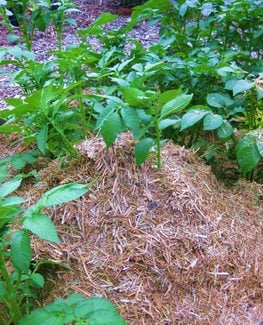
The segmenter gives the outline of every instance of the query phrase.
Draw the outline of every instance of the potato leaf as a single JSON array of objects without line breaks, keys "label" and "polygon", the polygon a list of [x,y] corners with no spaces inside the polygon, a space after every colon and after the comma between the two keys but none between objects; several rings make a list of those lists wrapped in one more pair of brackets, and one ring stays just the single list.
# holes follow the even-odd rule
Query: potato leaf
[{"label": "potato leaf", "polygon": [[191,110],[183,115],[182,117],[181,124],[181,131],[194,125],[204,118],[204,117],[210,112],[206,110],[202,110],[194,109],[195,110]]},{"label": "potato leaf", "polygon": [[108,148],[111,146],[116,139],[119,134],[125,129],[124,125],[118,113],[116,112],[114,112],[110,115],[109,115],[107,119],[104,123],[101,129],[101,134]]},{"label": "potato leaf", "polygon": [[224,121],[222,125],[217,129],[217,134],[219,138],[224,139],[228,138],[229,137],[233,134],[233,128],[231,124],[227,121]]},{"label": "potato leaf", "polygon": [[260,152],[259,152],[257,144],[257,139],[255,136],[249,135],[241,139],[238,143],[236,147],[236,152],[237,160],[240,166],[241,172],[246,173],[251,171],[256,167],[259,162],[261,158]]},{"label": "potato leaf", "polygon": [[12,237],[11,248],[11,260],[16,270],[19,272],[27,273],[29,269],[30,263],[32,256],[30,243],[30,239],[28,235],[24,230],[20,230],[20,231],[15,232]]},{"label": "potato leaf", "polygon": [[162,107],[161,112],[161,119],[163,119],[171,114],[178,112],[182,110],[191,102],[192,98],[193,95],[189,95],[184,94],[180,95],[168,102]]},{"label": "potato leaf", "polygon": [[139,137],[141,133],[140,128],[140,120],[137,113],[136,109],[129,107],[123,107],[121,110],[121,114],[124,122],[127,127],[132,131],[135,137],[135,138]]},{"label": "potato leaf", "polygon": [[0,198],[3,198],[11,193],[17,189],[20,185],[22,181],[21,179],[13,179],[9,181],[4,183],[0,186]]},{"label": "potato leaf", "polygon": [[152,138],[146,137],[148,138],[144,138],[138,142],[135,146],[135,154],[136,164],[139,166],[146,160],[149,155],[149,152],[150,148],[154,145],[154,141]]},{"label": "potato leaf", "polygon": [[68,183],[54,188],[44,194],[41,199],[37,202],[35,206],[38,208],[53,206],[71,201],[76,199],[80,197],[86,193],[89,189],[92,183],[84,184],[72,183]]},{"label": "potato leaf", "polygon": [[56,229],[53,223],[48,216],[38,213],[34,213],[30,216],[32,217],[25,218],[23,224],[24,228],[30,231],[34,234],[43,239],[53,242],[59,243],[60,241],[58,237]]},{"label": "potato leaf", "polygon": [[219,108],[223,107],[227,107],[233,104],[233,101],[228,94],[220,93],[210,93],[206,96],[206,100],[209,106],[210,105],[212,107]]},{"label": "potato leaf", "polygon": [[210,113],[205,116],[203,122],[203,126],[204,130],[208,131],[210,130],[214,130],[220,127],[223,123],[223,119],[221,115],[217,114]]}]

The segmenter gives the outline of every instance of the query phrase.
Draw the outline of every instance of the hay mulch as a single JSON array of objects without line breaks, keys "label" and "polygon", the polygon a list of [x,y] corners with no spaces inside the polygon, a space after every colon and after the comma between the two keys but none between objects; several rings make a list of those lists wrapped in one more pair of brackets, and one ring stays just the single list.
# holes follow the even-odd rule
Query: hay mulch
[{"label": "hay mulch", "polygon": [[123,317],[131,324],[260,324],[263,319],[263,240],[262,232],[263,208],[262,198],[263,194],[262,185],[241,181],[232,188],[227,188],[217,182],[209,167],[191,151],[170,143],[166,144],[162,152],[163,165],[159,172],[154,166],[154,157],[140,168],[135,167],[133,155],[133,142],[129,134],[122,135],[108,152],[100,138],[94,138],[83,142],[79,147],[83,157],[81,161],[74,161],[67,168],[61,169],[59,161],[54,161],[41,171],[42,182],[24,190],[33,202],[37,198],[45,191],[54,186],[73,181],[86,183],[95,178],[96,180],[89,193],[80,199],[49,211],[62,239],[62,244],[51,244],[38,239],[33,239],[36,258],[47,258],[68,264],[73,271],[60,271],[57,283],[49,293],[64,296],[71,292],[79,292],[87,296],[102,295],[116,303]]}]

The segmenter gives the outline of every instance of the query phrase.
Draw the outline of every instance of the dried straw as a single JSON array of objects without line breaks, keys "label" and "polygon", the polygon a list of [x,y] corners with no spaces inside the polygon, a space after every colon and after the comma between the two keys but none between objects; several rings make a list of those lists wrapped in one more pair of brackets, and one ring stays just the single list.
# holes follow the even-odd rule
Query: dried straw
[{"label": "dried straw", "polygon": [[34,185],[29,192],[32,202],[50,187],[72,181],[86,183],[93,179],[96,180],[89,193],[80,199],[49,211],[57,227],[63,243],[58,245],[34,239],[34,247],[37,258],[47,258],[69,264],[73,272],[61,271],[62,284],[56,286],[56,294],[64,296],[73,291],[82,293],[86,296],[101,295],[107,297],[117,304],[122,314],[130,324],[252,324],[263,319],[263,249],[262,222],[263,208],[262,199],[263,191],[261,185],[241,181],[235,186],[229,189],[218,183],[211,171],[192,151],[169,143],[162,149],[162,170],[155,169],[153,157],[140,168],[135,167],[133,155],[133,141],[129,134],[123,134],[111,149],[107,150],[101,139],[95,138],[82,142],[79,148],[83,156],[82,161],[73,161],[68,168],[61,169],[59,161],[54,161],[41,171],[42,183]]}]

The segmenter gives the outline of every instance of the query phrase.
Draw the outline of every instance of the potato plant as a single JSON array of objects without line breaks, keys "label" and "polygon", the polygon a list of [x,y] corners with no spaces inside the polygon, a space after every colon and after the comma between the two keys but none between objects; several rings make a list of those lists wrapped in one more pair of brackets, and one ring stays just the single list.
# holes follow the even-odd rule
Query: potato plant
[{"label": "potato plant", "polygon": [[[59,36],[58,50],[54,52],[55,58],[51,64],[35,62],[33,54],[18,47],[11,49],[1,49],[1,64],[15,64],[19,70],[14,77],[14,81],[22,87],[26,96],[23,100],[7,99],[7,103],[14,109],[0,111],[0,117],[8,122],[0,127],[0,131],[7,132],[9,128],[16,128],[28,142],[35,141],[41,153],[57,157],[67,153],[71,156],[78,155],[73,144],[88,136],[90,132],[99,131],[109,147],[120,133],[128,129],[132,131],[137,142],[135,153],[136,160],[139,165],[146,159],[151,148],[156,148],[157,164],[160,168],[160,146],[169,138],[182,145],[193,146],[201,151],[205,151],[212,146],[213,150],[206,155],[211,162],[217,151],[224,152],[226,157],[234,157],[243,175],[251,177],[251,173],[262,162],[262,97],[262,51],[259,45],[262,35],[262,7],[257,0],[210,1],[163,1],[151,0],[134,9],[131,20],[123,29],[107,31],[103,26],[117,19],[115,15],[104,13],[86,29],[77,31],[81,39],[81,43],[62,50],[61,27],[71,19],[65,16],[71,8],[70,2],[59,2],[56,13],[50,14]],[[146,50],[138,40],[127,38],[128,32],[144,18],[149,24],[158,23],[160,27],[160,39]],[[101,51],[94,51],[87,41],[90,36],[98,38],[101,42]],[[178,109],[178,100],[191,97],[191,106],[185,105]],[[129,53],[123,54],[127,42],[134,44]],[[165,105],[170,105],[169,115],[162,115]],[[208,134],[218,137],[216,143],[210,143]],[[167,102],[159,103],[168,94]],[[253,155],[247,154],[249,147],[253,151]]]}]

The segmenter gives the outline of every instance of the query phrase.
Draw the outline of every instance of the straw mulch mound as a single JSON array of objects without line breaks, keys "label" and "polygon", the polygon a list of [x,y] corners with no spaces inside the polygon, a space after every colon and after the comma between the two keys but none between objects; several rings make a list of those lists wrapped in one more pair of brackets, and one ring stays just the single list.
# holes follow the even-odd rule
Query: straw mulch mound
[{"label": "straw mulch mound", "polygon": [[102,295],[115,302],[129,324],[253,324],[263,322],[263,245],[262,226],[263,206],[262,202],[263,192],[261,185],[242,182],[231,188],[226,188],[218,183],[208,167],[191,151],[169,143],[162,150],[163,165],[160,171],[156,170],[153,158],[141,168],[137,168],[134,163],[132,139],[126,134],[120,138],[108,152],[101,139],[95,138],[82,143],[79,148],[83,155],[82,161],[73,161],[69,167],[61,170],[59,161],[54,161],[41,171],[42,183],[31,188],[29,194],[33,200],[50,187],[72,181],[85,182],[95,179],[89,194],[78,200],[49,211],[58,229],[63,244],[55,245],[34,238],[34,247],[37,258],[48,258],[69,264],[73,271],[60,271],[60,279],[54,287],[52,294],[64,296],[73,291],[82,293],[87,296]]}]

